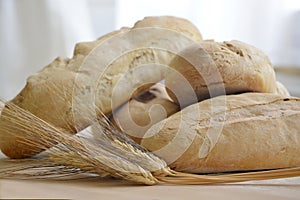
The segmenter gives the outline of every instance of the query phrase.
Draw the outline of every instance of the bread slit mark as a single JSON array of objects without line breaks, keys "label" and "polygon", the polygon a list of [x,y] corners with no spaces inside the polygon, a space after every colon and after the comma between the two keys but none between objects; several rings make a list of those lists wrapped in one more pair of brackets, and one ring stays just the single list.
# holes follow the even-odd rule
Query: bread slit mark
[{"label": "bread slit mark", "polygon": [[206,135],[205,136],[203,143],[200,148],[199,150],[199,154],[198,155],[199,159],[201,159],[206,158],[216,145],[219,139],[222,132],[223,123],[220,125],[219,125],[209,128]]}]

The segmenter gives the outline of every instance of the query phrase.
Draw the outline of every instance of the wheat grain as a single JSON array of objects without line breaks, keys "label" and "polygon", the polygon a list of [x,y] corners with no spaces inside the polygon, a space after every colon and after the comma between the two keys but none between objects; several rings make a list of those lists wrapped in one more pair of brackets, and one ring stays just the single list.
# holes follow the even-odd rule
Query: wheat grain
[{"label": "wheat grain", "polygon": [[[25,143],[33,147],[37,147],[46,148],[50,145],[60,143],[51,150],[47,158],[51,161],[58,165],[72,167],[86,172],[90,172],[98,174],[101,176],[103,172],[108,173],[112,176],[150,185],[154,184],[158,181],[152,176],[151,172],[147,170],[135,163],[134,163],[132,159],[126,159],[119,151],[115,151],[110,146],[115,143],[111,140],[104,140],[105,136],[102,140],[93,141],[88,139],[75,136],[73,137],[64,133],[30,113],[10,103],[7,103],[8,110],[6,116],[1,116],[14,123],[17,128],[25,134],[15,136]],[[131,153],[142,154],[140,151],[130,151],[133,150],[129,148],[125,149],[124,147],[122,152],[128,155]],[[1,126],[0,131],[5,130],[9,130],[10,127]],[[116,144],[120,147],[120,142]]]}]

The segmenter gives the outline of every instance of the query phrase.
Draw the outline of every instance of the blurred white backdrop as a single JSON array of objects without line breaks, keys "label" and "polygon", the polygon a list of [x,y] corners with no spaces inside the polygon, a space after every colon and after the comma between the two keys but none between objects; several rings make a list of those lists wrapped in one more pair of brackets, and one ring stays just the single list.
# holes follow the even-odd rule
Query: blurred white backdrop
[{"label": "blurred white backdrop", "polygon": [[116,27],[120,27],[126,24],[133,24],[136,20],[148,15],[173,15],[186,18],[196,24],[205,39],[213,39],[217,41],[222,41],[236,39],[243,41],[258,47],[267,53],[271,58],[272,62],[276,65],[300,65],[300,1],[288,0],[230,0],[161,0],[118,0],[116,8]]},{"label": "blurred white backdrop", "polygon": [[242,1],[238,0],[21,0],[0,0],[0,98],[12,99],[23,87],[27,77],[49,63],[58,55],[71,57],[76,42],[93,40],[100,36],[123,26],[132,26],[134,22],[146,16],[161,15],[172,15],[185,18],[193,22],[198,27],[205,39],[213,39],[220,41],[238,39],[258,47],[268,54],[274,65],[287,66],[300,66],[300,1],[290,0],[246,0]]}]

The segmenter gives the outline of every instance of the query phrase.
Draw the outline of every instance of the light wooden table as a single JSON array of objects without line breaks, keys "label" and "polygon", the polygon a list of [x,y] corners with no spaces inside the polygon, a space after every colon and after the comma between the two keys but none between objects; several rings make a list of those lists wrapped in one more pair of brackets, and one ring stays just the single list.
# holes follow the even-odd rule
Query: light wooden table
[{"label": "light wooden table", "polygon": [[[213,185],[199,185],[195,186],[183,185],[168,185],[146,186],[134,185],[122,180],[92,178],[79,180],[60,181],[48,180],[0,180],[0,199],[20,198],[33,199],[39,198],[56,199],[90,199],[114,199],[127,200],[137,199],[156,200],[160,199],[169,200],[181,199],[224,200],[287,200],[289,199],[300,200],[300,177],[296,178],[261,181],[257,181],[235,184]],[[2,161],[0,160],[0,166]]]},{"label": "light wooden table", "polygon": [[283,200],[292,199],[299,200],[300,196],[300,179],[295,179],[286,180],[251,182],[242,184],[226,185],[202,186],[171,186],[167,185],[151,186],[139,186],[131,185],[123,181],[113,180],[101,180],[97,179],[69,181],[30,181],[0,180],[0,199],[13,198],[28,198],[26,199],[41,198],[78,199],[121,199],[119,200],[146,199],[152,200],[161,199],[167,200],[184,199],[198,199],[221,200]]}]

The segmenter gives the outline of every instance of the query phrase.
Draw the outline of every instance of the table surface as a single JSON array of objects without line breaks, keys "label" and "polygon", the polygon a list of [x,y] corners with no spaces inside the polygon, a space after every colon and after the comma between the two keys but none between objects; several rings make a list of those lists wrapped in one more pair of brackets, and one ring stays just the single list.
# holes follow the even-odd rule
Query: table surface
[{"label": "table surface", "polygon": [[[267,200],[300,199],[300,177],[295,178],[260,181],[254,181],[242,183],[213,185],[198,185],[194,186],[186,185],[165,185],[147,186],[135,185],[122,180],[91,178],[87,179],[60,181],[62,180],[12,180],[4,179],[0,180],[0,199],[21,199],[25,198],[30,199],[36,198],[59,199],[118,199],[127,200],[138,199],[155,200],[162,199],[166,200],[185,199],[233,200],[235,199],[240,200]],[[3,160],[0,157],[0,165]]]}]

